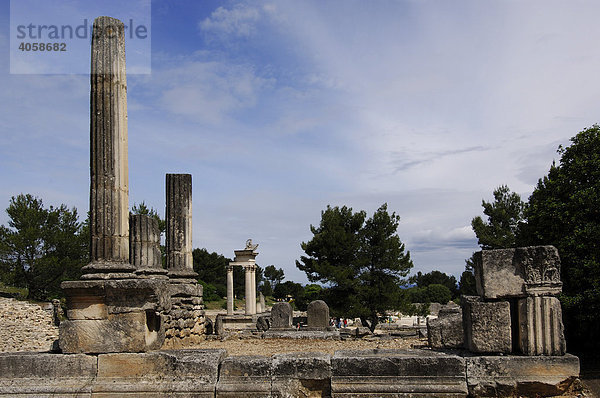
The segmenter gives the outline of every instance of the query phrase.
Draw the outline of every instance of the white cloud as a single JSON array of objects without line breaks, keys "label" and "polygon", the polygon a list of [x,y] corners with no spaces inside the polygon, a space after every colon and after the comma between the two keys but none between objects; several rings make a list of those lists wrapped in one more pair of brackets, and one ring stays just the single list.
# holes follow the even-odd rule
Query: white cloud
[{"label": "white cloud", "polygon": [[160,102],[162,107],[175,115],[183,115],[197,121],[201,121],[207,123],[218,124],[237,110],[254,107],[259,91],[272,84],[270,80],[257,76],[251,68],[241,65],[234,65],[217,62],[190,61],[180,66],[170,67],[158,71],[154,82],[161,87]]},{"label": "white cloud", "polygon": [[260,19],[260,10],[245,4],[236,4],[233,8],[229,9],[222,7],[217,8],[210,16],[201,21],[198,25],[201,30],[218,36],[229,35],[240,37],[245,37],[249,36],[255,32],[255,23]]}]

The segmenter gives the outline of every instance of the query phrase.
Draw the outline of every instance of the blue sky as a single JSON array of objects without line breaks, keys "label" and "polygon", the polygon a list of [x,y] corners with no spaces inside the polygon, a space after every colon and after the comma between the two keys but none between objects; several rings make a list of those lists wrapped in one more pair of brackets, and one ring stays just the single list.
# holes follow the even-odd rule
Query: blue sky
[{"label": "blue sky", "polygon": [[[260,244],[258,264],[282,267],[288,279],[307,282],[293,262],[301,256],[300,242],[310,239],[309,224],[317,224],[326,205],[346,205],[371,213],[384,202],[402,217],[399,234],[415,262],[414,272],[437,269],[458,276],[464,268],[464,261],[478,246],[469,221],[481,212],[481,199],[491,200],[493,188],[505,183],[525,199],[556,157],[556,148],[581,130],[599,121],[600,80],[599,3],[591,1],[311,1],[177,1],[152,1],[152,74],[128,74],[130,205],[144,201],[164,214],[164,173],[185,172],[193,174],[194,245],[229,256],[249,238]],[[41,196],[47,205],[64,203],[87,212],[89,187],[89,77],[84,75],[18,75],[9,73],[9,1],[0,1],[0,146],[0,207],[5,209],[11,196],[23,192]],[[2,212],[0,224],[8,219]]]}]

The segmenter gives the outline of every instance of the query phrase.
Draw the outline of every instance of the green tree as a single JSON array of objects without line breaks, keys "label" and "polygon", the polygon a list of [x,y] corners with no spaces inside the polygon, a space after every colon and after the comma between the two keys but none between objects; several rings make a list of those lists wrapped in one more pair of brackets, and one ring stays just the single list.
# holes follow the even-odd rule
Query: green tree
[{"label": "green tree", "polygon": [[415,283],[419,287],[426,287],[433,284],[438,284],[446,286],[449,290],[451,292],[452,298],[456,298],[458,295],[458,291],[456,278],[436,270],[424,274],[419,271],[417,274],[409,278],[410,283]]},{"label": "green tree", "polygon": [[[198,273],[198,279],[204,284],[211,285],[215,288],[214,296],[209,297],[215,300],[215,296],[219,298],[227,296],[226,285],[226,272],[228,264],[231,260],[215,252],[208,252],[205,248],[199,249],[197,248],[192,251],[194,271]],[[234,293],[237,286],[237,293],[241,292],[243,283],[242,279],[244,275],[238,275],[234,272]],[[212,301],[208,298],[205,298],[206,301]],[[237,274],[242,274],[241,272],[237,272]]]},{"label": "green tree", "polygon": [[558,248],[561,259],[561,276],[563,283],[563,294],[561,298],[567,340],[571,349],[600,353],[600,342],[597,338],[600,333],[600,319],[597,315],[600,311],[600,126],[594,125],[571,138],[571,145],[566,148],[559,146],[560,163],[551,165],[548,175],[540,179],[530,198],[525,212],[526,222],[521,229],[521,239],[524,244],[551,244]]},{"label": "green tree", "polygon": [[[197,248],[192,251],[194,271],[198,273],[198,278],[201,283],[214,287],[215,293],[210,299],[204,298],[207,302],[227,295],[226,284],[227,267],[232,260],[222,255],[215,252],[209,252],[205,248],[199,249]],[[244,297],[245,291],[245,276],[243,270],[237,267],[234,271],[234,295],[239,298]],[[263,280],[263,269],[257,265],[256,270],[256,286],[259,287]]]},{"label": "green tree", "polygon": [[297,301],[302,301],[304,295],[304,288],[301,284],[290,281],[286,281],[279,284],[275,287],[273,295],[277,299],[282,300],[288,298],[289,295],[292,300]]},{"label": "green tree", "polygon": [[383,204],[367,221],[365,211],[353,213],[351,207],[329,207],[321,213],[321,221],[319,227],[310,226],[314,237],[308,242],[303,242],[301,246],[307,255],[296,262],[297,267],[306,273],[310,281],[328,283],[328,288],[323,291],[323,295],[335,314],[361,318],[363,324],[368,324],[373,331],[378,323],[379,315],[390,308],[399,307],[404,296],[400,288],[407,282],[404,280],[413,264],[408,253],[396,232],[401,218],[394,213],[388,214],[387,204]]},{"label": "green tree", "polygon": [[260,288],[260,290],[266,298],[266,296],[273,296],[273,289],[271,284],[269,280],[265,280]]},{"label": "green tree", "polygon": [[[485,250],[515,247],[519,245],[519,232],[524,220],[524,210],[526,205],[518,194],[510,191],[509,187],[505,185],[501,185],[493,191],[494,199],[493,203],[482,200],[483,214],[488,217],[486,221],[480,216],[474,217],[471,222],[472,228],[478,240],[478,244]],[[462,295],[472,295],[476,293],[473,271],[474,258],[472,254],[470,258],[465,260],[465,271],[461,276],[459,293]]]},{"label": "green tree", "polygon": [[270,265],[264,268],[264,278],[268,281],[269,281],[271,287],[274,288],[280,283],[283,281],[284,277],[284,272],[282,268],[277,269],[274,265]]},{"label": "green tree", "polygon": [[136,215],[148,215],[157,220],[161,234],[165,233],[166,227],[166,221],[160,217],[157,211],[153,208],[148,208],[144,201],[139,204],[134,203],[131,209],[130,213]]},{"label": "green tree", "polygon": [[525,205],[518,194],[510,191],[507,185],[502,185],[493,192],[494,198],[494,202],[490,203],[482,200],[483,213],[487,216],[487,221],[484,221],[481,216],[474,217],[471,224],[480,244],[483,249],[494,249],[515,247],[517,234],[519,229],[519,225],[523,220],[523,213]]},{"label": "green tree", "polygon": [[60,283],[65,280],[76,279],[80,276],[80,268],[88,262],[89,248],[89,230],[84,223],[79,223],[76,208],[69,209],[65,206],[44,208],[42,200],[31,195],[22,194],[11,198],[9,206],[6,210],[9,217],[8,227],[0,226],[0,261],[2,273],[2,281],[6,284],[28,288],[30,298],[43,300],[61,296]]}]

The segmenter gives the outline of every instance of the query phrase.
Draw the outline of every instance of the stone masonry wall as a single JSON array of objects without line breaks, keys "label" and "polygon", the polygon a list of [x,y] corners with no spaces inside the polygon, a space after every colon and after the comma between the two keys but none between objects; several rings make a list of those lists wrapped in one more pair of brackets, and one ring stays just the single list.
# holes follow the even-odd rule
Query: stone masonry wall
[{"label": "stone masonry wall", "polygon": [[53,343],[58,337],[58,327],[54,326],[51,312],[42,309],[39,305],[7,298],[0,298],[0,352],[35,351],[49,351]]}]

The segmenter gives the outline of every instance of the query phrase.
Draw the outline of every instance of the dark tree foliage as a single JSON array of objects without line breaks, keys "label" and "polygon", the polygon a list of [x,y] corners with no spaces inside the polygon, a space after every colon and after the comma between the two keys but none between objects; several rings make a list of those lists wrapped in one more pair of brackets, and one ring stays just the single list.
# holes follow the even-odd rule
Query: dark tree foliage
[{"label": "dark tree foliage", "polygon": [[453,299],[458,296],[458,291],[456,278],[436,270],[435,270],[428,273],[424,274],[419,271],[417,274],[409,278],[409,281],[417,285],[417,287],[423,288],[433,284],[437,284],[446,286],[449,290]]},{"label": "dark tree foliage", "polygon": [[275,288],[278,284],[282,282],[284,278],[284,272],[282,268],[277,269],[274,265],[270,265],[264,268],[264,276],[265,280],[269,282],[271,288]]},{"label": "dark tree foliage", "polygon": [[484,221],[481,216],[474,217],[471,224],[480,244],[483,249],[494,249],[515,247],[517,233],[519,229],[519,224],[523,219],[523,213],[525,204],[517,193],[511,192],[507,185],[502,185],[493,192],[494,198],[494,202],[490,203],[482,200],[483,213],[487,216],[487,221]]},{"label": "dark tree foliage", "polygon": [[160,217],[157,211],[153,208],[148,208],[143,200],[140,204],[134,204],[131,209],[130,213],[136,215],[148,215],[157,220],[161,234],[165,232],[166,228],[166,221]]},{"label": "dark tree foliage", "polygon": [[463,295],[468,296],[477,295],[475,278],[473,272],[465,269],[461,275],[459,283],[459,296]]},{"label": "dark tree foliage", "polygon": [[527,223],[521,229],[521,244],[551,244],[558,248],[562,266],[561,275],[563,283],[563,294],[561,298],[566,335],[570,349],[600,352],[600,319],[597,315],[600,311],[600,126],[595,125],[584,130],[571,139],[571,145],[565,148],[559,146],[560,163],[552,165],[547,176],[540,179],[530,198],[525,213]]},{"label": "dark tree foliage", "polygon": [[304,288],[301,284],[290,281],[286,281],[277,285],[274,290],[273,294],[274,298],[281,300],[285,300],[289,299],[294,301],[297,305],[298,302],[302,303],[304,298]]},{"label": "dark tree foliage", "polygon": [[396,213],[388,214],[387,204],[383,204],[367,221],[365,211],[354,213],[350,207],[329,207],[321,213],[321,220],[318,227],[311,226],[312,240],[300,244],[306,255],[296,262],[297,267],[306,273],[310,281],[326,283],[328,287],[322,291],[322,297],[329,304],[333,315],[355,317],[359,317],[374,330],[378,322],[379,315],[386,310],[400,307],[403,297],[401,287],[406,283],[404,279],[412,266],[409,252],[405,252],[405,247],[396,233],[400,218]]},{"label": "dark tree foliage", "polygon": [[89,230],[86,223],[79,223],[76,208],[69,209],[64,204],[57,207],[44,208],[42,200],[29,194],[22,194],[11,198],[9,206],[6,211],[10,219],[7,226],[0,226],[0,278],[4,284],[27,288],[29,299],[46,300],[62,296],[60,285],[61,281],[77,279],[80,275],[82,266],[88,262],[89,250]]},{"label": "dark tree foliage", "polygon": [[422,287],[414,287],[407,289],[410,301],[413,303],[422,303],[426,304],[433,303],[447,304],[452,298],[452,294],[450,290],[447,286],[440,284],[432,284]]},{"label": "dark tree foliage", "polygon": [[[509,187],[505,185],[501,185],[493,191],[494,199],[493,203],[482,200],[483,214],[488,217],[485,221],[481,216],[477,216],[472,219],[471,225],[478,239],[478,243],[484,250],[515,247],[519,245],[519,232],[524,220],[524,210],[526,205],[518,194],[510,191]],[[473,255],[470,258],[465,260],[465,272],[461,275],[459,295],[472,295],[476,294],[475,283],[473,272]]]}]

